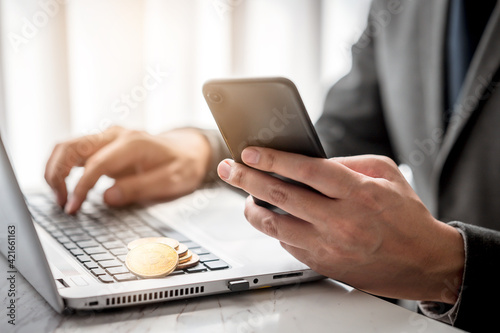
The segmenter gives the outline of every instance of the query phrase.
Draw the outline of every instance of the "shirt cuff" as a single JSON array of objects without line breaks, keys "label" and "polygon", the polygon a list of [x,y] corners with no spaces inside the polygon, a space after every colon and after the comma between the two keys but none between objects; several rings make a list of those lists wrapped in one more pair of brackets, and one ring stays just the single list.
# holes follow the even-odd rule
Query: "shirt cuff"
[{"label": "shirt cuff", "polygon": [[[446,323],[450,325],[454,325],[457,317],[462,297],[463,286],[465,278],[466,266],[466,260],[464,260],[464,269],[462,279],[462,284],[455,304],[451,305],[439,302],[425,301],[421,301],[417,302],[420,309],[424,315],[430,318]],[[461,235],[464,243],[465,258],[467,258],[467,239],[464,232],[460,229],[456,228]],[[451,225],[455,227],[452,222]]]},{"label": "shirt cuff", "polygon": [[217,175],[217,166],[223,159],[231,157],[226,145],[219,131],[211,129],[202,129],[196,128],[196,130],[203,135],[209,143],[212,152],[208,170],[203,182],[204,183],[211,183],[220,179]]}]

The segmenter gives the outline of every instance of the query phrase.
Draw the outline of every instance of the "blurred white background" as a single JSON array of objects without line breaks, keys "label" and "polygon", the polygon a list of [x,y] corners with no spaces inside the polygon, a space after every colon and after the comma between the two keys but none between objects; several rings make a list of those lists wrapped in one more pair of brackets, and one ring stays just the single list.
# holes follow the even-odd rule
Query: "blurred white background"
[{"label": "blurred white background", "polygon": [[203,82],[211,78],[261,76],[286,76],[295,82],[313,121],[320,115],[324,98],[329,87],[350,69],[350,46],[359,36],[364,28],[370,0],[67,0],[0,0],[0,73],[3,72],[4,108],[0,108],[0,126],[22,185],[26,188],[42,184],[45,163],[55,143],[76,136],[102,131],[112,123],[157,133],[175,127],[188,125],[216,127],[200,92]]}]

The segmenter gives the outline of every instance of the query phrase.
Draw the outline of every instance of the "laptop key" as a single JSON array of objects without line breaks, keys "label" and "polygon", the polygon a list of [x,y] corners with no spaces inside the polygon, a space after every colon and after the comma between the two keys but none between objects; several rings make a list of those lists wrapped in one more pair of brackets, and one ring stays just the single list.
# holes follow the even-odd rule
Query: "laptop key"
[{"label": "laptop key", "polygon": [[102,253],[108,253],[108,251],[101,246],[100,245],[96,247],[94,247],[84,248],[84,250],[87,254],[92,255]]},{"label": "laptop key", "polygon": [[101,254],[97,254],[91,255],[91,258],[96,261],[100,261],[107,260],[115,259],[116,258],[109,253],[99,253]]},{"label": "laptop key", "polygon": [[48,221],[40,220],[36,220],[37,223],[41,226],[45,228],[45,227],[53,225],[52,224],[52,223]]},{"label": "laptop key", "polygon": [[88,234],[95,237],[104,235],[109,234],[109,231],[107,229],[100,227],[98,228],[94,228],[90,230],[87,230]]},{"label": "laptop key", "polygon": [[126,260],[126,256],[128,255],[119,255],[117,256],[118,258],[121,262],[125,262]]},{"label": "laptop key", "polygon": [[77,248],[77,245],[75,243],[71,242],[66,242],[62,244],[65,248],[69,250]]},{"label": "laptop key", "polygon": [[89,240],[93,239],[88,235],[86,234],[79,234],[77,235],[73,235],[69,236],[70,239],[75,242]]},{"label": "laptop key", "polygon": [[60,231],[53,231],[55,232],[51,232],[51,235],[56,238],[60,237],[64,237],[64,234]]},{"label": "laptop key", "polygon": [[66,230],[73,229],[82,231],[81,225],[78,223],[73,222],[69,221],[64,221],[66,222],[58,222],[57,225],[63,232]]},{"label": "laptop key", "polygon": [[207,268],[203,265],[201,263],[196,266],[193,267],[186,270],[189,273],[195,273],[200,272],[207,271]]},{"label": "laptop key", "polygon": [[66,221],[71,219],[71,217],[65,214],[59,214],[55,215],[55,214],[50,216],[51,220],[58,223],[62,222],[63,224]]},{"label": "laptop key", "polygon": [[100,261],[99,264],[102,268],[104,268],[115,267],[123,265],[121,262],[115,259],[113,259],[111,260]]},{"label": "laptop key", "polygon": [[116,233],[116,237],[120,239],[124,239],[134,237],[139,237],[134,232],[130,231],[124,231]]},{"label": "laptop key", "polygon": [[70,239],[67,237],[65,236],[61,236],[63,237],[58,237],[56,238],[59,243],[63,243],[70,242]]},{"label": "laptop key", "polygon": [[160,237],[163,235],[158,232],[154,231],[150,231],[146,232],[143,232],[139,233],[140,237]]},{"label": "laptop key", "polygon": [[121,282],[125,281],[136,280],[137,278],[136,276],[130,273],[124,273],[126,274],[122,274],[114,275],[114,277],[117,281]]},{"label": "laptop key", "polygon": [[154,229],[150,228],[152,227],[146,226],[140,226],[142,227],[138,227],[134,228],[134,232],[139,233],[150,233],[154,232]]},{"label": "laptop key", "polygon": [[217,260],[215,261],[211,261],[203,263],[211,270],[215,270],[224,269],[229,267],[228,264],[221,260]]},{"label": "laptop key", "polygon": [[80,255],[76,257],[79,261],[83,263],[92,261],[90,257],[87,255]]},{"label": "laptop key", "polygon": [[74,248],[76,249],[71,249],[70,252],[75,256],[83,255],[84,254],[83,250],[82,250],[78,248]]},{"label": "laptop key", "polygon": [[199,255],[204,254],[208,254],[209,252],[209,251],[202,247],[198,247],[200,248],[191,248],[190,250],[194,253],[198,254]]},{"label": "laptop key", "polygon": [[110,283],[114,282],[114,281],[113,277],[110,276],[106,274],[104,275],[100,275],[99,274],[98,279],[101,281],[105,283]]},{"label": "laptop key", "polygon": [[94,275],[98,276],[101,275],[105,275],[106,273],[104,269],[100,268],[93,268],[95,269],[91,269],[91,271]]},{"label": "laptop key", "polygon": [[85,229],[88,228],[94,227],[98,225],[97,224],[95,221],[91,220],[87,220],[79,222],[80,226]]},{"label": "laptop key", "polygon": [[121,255],[126,255],[128,252],[127,248],[123,247],[119,248],[111,249],[110,251],[111,253],[116,256]]},{"label": "laptop key", "polygon": [[44,226],[44,227],[47,231],[51,233],[54,232],[58,231],[58,228],[54,225],[46,225],[48,226]]},{"label": "laptop key", "polygon": [[95,239],[96,241],[101,243],[108,242],[117,241],[117,240],[114,236],[108,235],[103,235],[99,236],[96,236]]},{"label": "laptop key", "polygon": [[218,260],[220,259],[214,255],[210,253],[206,254],[199,255],[199,257],[201,262],[204,262]]},{"label": "laptop key", "polygon": [[92,269],[99,268],[99,266],[96,262],[92,261],[87,262],[83,263],[86,268],[90,270]]},{"label": "laptop key", "polygon": [[82,248],[86,248],[99,246],[99,242],[98,244],[95,240],[90,240],[86,241],[81,241],[77,242],[77,245]]},{"label": "laptop key", "polygon": [[127,244],[137,239],[142,238],[138,236],[133,236],[135,237],[129,237],[121,239],[121,241],[125,244]]},{"label": "laptop key", "polygon": [[144,223],[140,221],[136,220],[132,220],[134,221],[130,221],[128,222],[124,221],[125,224],[132,228],[139,227],[145,226],[144,225]]},{"label": "laptop key", "polygon": [[79,228],[69,228],[67,229],[62,229],[63,233],[67,236],[80,234],[84,234],[83,230],[82,230]]},{"label": "laptop key", "polygon": [[113,241],[109,242],[103,242],[102,245],[104,247],[107,249],[111,249],[122,248],[124,247],[123,243],[119,241]]},{"label": "laptop key", "polygon": [[114,267],[106,268],[106,271],[111,275],[121,274],[126,273],[130,273],[128,269],[124,266],[116,266],[118,267]]}]

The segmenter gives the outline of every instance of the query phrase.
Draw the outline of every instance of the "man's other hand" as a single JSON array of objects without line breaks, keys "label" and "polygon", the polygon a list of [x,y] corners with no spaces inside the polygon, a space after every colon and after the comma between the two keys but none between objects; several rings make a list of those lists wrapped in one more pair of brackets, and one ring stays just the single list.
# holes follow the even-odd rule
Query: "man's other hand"
[{"label": "man's other hand", "polygon": [[[84,201],[88,192],[103,174],[116,179],[115,184],[104,192],[104,202],[111,206],[121,206],[137,202],[164,200],[172,199],[194,191],[202,182],[207,171],[211,152],[210,145],[204,136],[193,129],[181,129],[168,132],[155,136],[142,131],[129,130],[119,127],[113,127],[101,133],[78,138],[56,145],[46,165],[45,178],[55,193],[58,204],[65,208],[66,213],[75,213]],[[78,166],[84,167],[84,172],[69,198],[65,180],[72,168]]]}]

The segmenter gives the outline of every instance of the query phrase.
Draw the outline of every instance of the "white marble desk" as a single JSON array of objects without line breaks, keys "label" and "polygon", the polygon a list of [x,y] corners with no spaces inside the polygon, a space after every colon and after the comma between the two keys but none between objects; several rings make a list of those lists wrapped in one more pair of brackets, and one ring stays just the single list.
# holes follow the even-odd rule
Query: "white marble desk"
[{"label": "white marble desk", "polygon": [[[150,305],[121,308],[116,310],[77,312],[70,314],[57,314],[19,273],[16,278],[16,326],[8,325],[7,308],[8,301],[7,260],[0,255],[0,279],[1,283],[0,300],[0,332],[27,332],[31,333],[58,332],[84,333],[111,332],[127,333],[138,332],[336,332],[455,332],[455,329],[331,280],[326,280],[278,288],[202,297],[181,301],[167,302]],[[222,189],[214,191],[198,191],[191,195],[170,203],[154,207],[161,215],[183,220],[176,210],[180,207],[190,207],[196,210],[196,214],[200,214],[206,209],[222,210],[234,204],[238,212],[243,210],[243,199]],[[213,200],[215,204],[207,205],[207,200]],[[193,215],[192,210],[180,210]],[[256,232],[250,226],[247,233]]]},{"label": "white marble desk", "polygon": [[[160,303],[156,305],[130,307],[109,311],[78,312],[71,314],[57,314],[44,300],[20,275],[17,279],[17,287],[18,293],[16,327],[8,325],[6,316],[7,284],[3,283],[0,291],[2,312],[0,327],[2,332],[69,332],[73,333],[114,332],[126,333],[139,332],[381,332],[454,332],[455,329],[374,297],[329,280],[271,289],[197,298],[190,300]],[[0,271],[7,272],[7,264],[4,257],[0,255]]]}]

